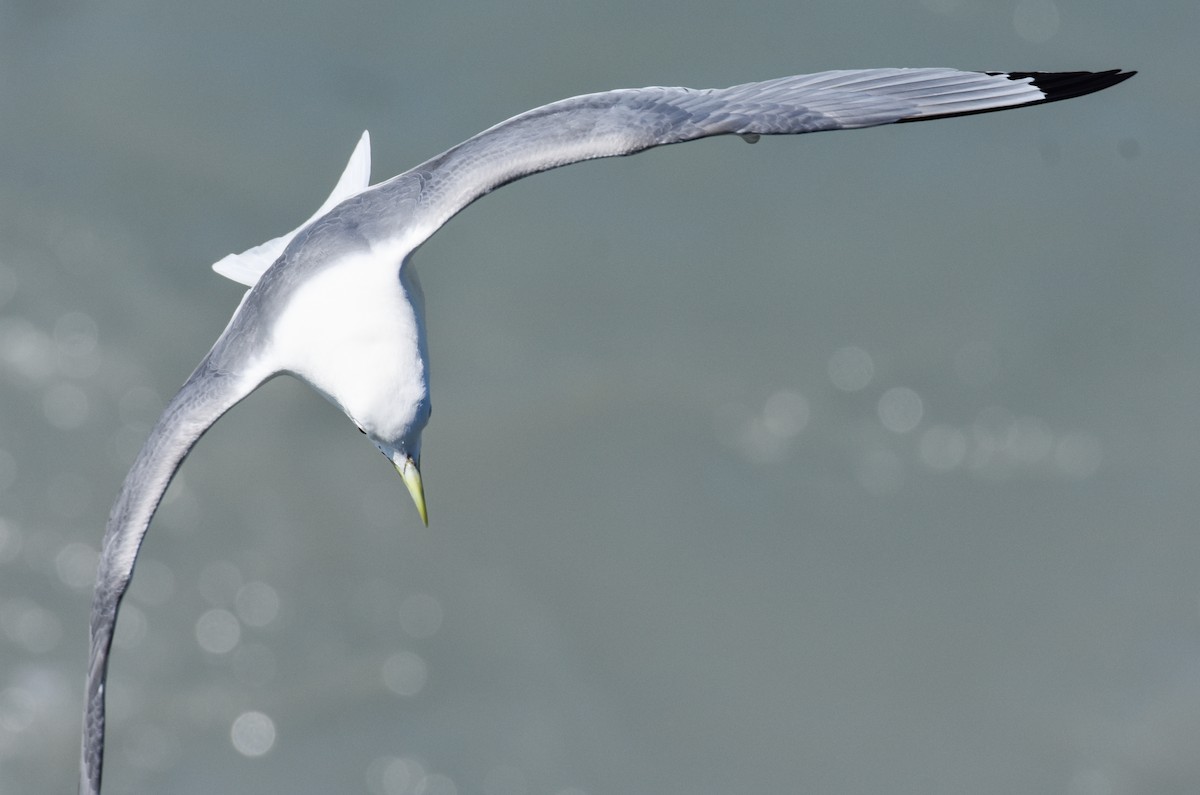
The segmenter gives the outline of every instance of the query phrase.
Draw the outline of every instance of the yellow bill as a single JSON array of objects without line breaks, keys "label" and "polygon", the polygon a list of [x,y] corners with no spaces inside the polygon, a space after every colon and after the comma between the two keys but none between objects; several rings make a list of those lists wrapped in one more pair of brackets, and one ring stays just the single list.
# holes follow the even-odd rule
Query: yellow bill
[{"label": "yellow bill", "polygon": [[401,477],[416,507],[424,525],[428,527],[428,518],[422,480],[419,468],[419,462],[407,456],[402,464],[394,465],[397,471]]}]

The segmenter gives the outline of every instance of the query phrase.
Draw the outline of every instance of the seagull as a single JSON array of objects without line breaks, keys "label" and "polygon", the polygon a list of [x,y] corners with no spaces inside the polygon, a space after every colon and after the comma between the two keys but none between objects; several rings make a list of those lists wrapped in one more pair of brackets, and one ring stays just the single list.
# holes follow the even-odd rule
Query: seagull
[{"label": "seagull", "polygon": [[135,460],[112,507],[104,535],[92,605],[79,792],[99,795],[102,771],[107,667],[117,614],[146,531],[168,485],[193,445],[224,413],[272,377],[285,373],[301,379],[343,411],[396,469],[425,525],[428,520],[420,468],[422,433],[430,417],[429,366],[422,293],[409,258],[447,220],[483,195],[522,177],[585,160],[634,154],[650,148],[719,135],[735,135],[752,144],[765,135],[786,135],[955,117],[1056,101],[1093,93],[1128,79],[1136,72],[973,72],[934,68],[886,68],[830,71],[705,90],[666,86],[616,90],[564,99],[517,115],[393,178],[370,186],[370,141],[364,132],[332,193],[311,218],[291,232],[242,253],[227,256],[212,266],[217,272],[248,287],[225,330],[167,406]]}]

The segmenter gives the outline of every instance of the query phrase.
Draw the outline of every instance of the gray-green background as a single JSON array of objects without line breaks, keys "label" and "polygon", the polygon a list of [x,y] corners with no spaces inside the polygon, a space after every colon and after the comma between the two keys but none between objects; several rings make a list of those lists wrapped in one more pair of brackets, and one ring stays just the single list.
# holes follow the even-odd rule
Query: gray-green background
[{"label": "gray-green background", "polygon": [[107,792],[566,795],[624,793],[1192,793],[1200,790],[1200,378],[1196,40],[1200,9],[1194,2],[911,0],[906,2],[466,3],[3,0],[0,12],[0,793],[73,792],[92,567],[111,498],[158,410],[218,335],[242,292],[207,265],[291,228],[321,203],[364,127],[374,135],[376,180],[395,174],[513,113],[575,93],[648,84],[713,86],[832,68],[912,65],[1025,70],[1140,68],[1137,79],[1097,95],[1047,107],[927,124],[745,144],[724,138],[566,169],[512,185],[465,211],[417,255],[428,301],[435,409],[423,456],[432,527],[423,530],[395,473],[336,410],[293,380],[277,379],[221,420],[186,463],[147,539],[113,660]]}]

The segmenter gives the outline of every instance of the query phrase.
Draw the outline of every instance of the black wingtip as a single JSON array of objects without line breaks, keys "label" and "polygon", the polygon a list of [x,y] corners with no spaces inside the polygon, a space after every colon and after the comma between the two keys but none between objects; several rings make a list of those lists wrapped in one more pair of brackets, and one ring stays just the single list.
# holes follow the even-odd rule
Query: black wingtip
[{"label": "black wingtip", "polygon": [[1086,95],[1115,85],[1133,76],[1138,72],[1113,69],[1096,72],[1077,71],[1073,72],[1005,72],[993,71],[984,73],[996,77],[1004,77],[1014,81],[1022,81],[1032,85],[1043,93],[1042,99],[1018,99],[1012,103],[952,113],[924,115],[901,119],[896,123],[913,122],[980,114],[1020,107],[1028,107]]},{"label": "black wingtip", "polygon": [[1000,73],[1012,80],[1028,80],[1046,96],[1039,102],[1044,103],[1077,97],[1096,92],[1120,83],[1136,74],[1136,71],[1123,71],[1118,69],[1096,72],[1016,72]]}]

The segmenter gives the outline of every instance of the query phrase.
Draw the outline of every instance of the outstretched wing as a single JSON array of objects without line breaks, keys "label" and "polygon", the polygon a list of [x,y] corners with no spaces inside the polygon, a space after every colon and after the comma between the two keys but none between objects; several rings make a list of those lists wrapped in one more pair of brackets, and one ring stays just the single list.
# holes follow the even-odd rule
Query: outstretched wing
[{"label": "outstretched wing", "polygon": [[[427,162],[361,194],[364,209],[376,219],[403,196],[405,207],[392,228],[382,222],[376,233],[405,240],[411,250],[472,201],[509,182],[531,174],[585,160],[636,153],[652,147],[731,133],[752,142],[762,135],[785,135],[959,116],[1055,101],[1098,91],[1127,79],[1134,72],[986,73],[939,69],[873,69],[837,71],[789,77],[719,89],[651,88],[617,90],[565,99],[518,115],[479,134]],[[415,206],[411,203],[414,181],[421,183]]]},{"label": "outstretched wing", "polygon": [[108,660],[118,608],[130,581],[136,557],[150,521],[176,471],[197,440],[226,411],[256,388],[264,378],[239,376],[215,365],[210,353],[172,399],[144,445],[127,476],[111,512],[102,545],[92,606],[90,629],[90,653],[86,688],[79,792],[88,795],[99,794],[103,757],[105,722],[105,690]]}]

